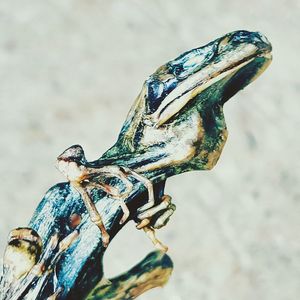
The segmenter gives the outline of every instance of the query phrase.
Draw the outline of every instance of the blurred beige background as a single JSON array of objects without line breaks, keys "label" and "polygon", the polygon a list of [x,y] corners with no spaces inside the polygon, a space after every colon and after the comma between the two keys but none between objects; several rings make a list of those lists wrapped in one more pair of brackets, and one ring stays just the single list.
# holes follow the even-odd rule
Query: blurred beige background
[{"label": "blurred beige background", "polygon": [[[299,159],[300,152],[299,129],[300,62],[299,58],[300,0],[281,1],[262,0],[242,1],[234,0],[186,1],[164,0],[140,0],[98,1],[94,0],[30,1],[0,0],[0,7],[0,249],[3,253],[7,234],[13,227],[26,225],[34,209],[48,188],[63,179],[54,166],[55,157],[71,144],[80,143],[86,151],[89,160],[96,159],[114,142],[123,121],[145,78],[159,66],[184,51],[204,44],[230,31],[239,29],[258,30],[264,33],[274,45],[274,61],[265,74],[226,105],[225,110],[229,132],[229,138],[217,167],[212,172],[197,172],[181,175],[168,181],[166,189],[177,205],[177,211],[167,227],[157,234],[170,248],[170,254],[176,264],[173,276],[165,288],[151,291],[140,298],[146,300],[156,299],[165,300],[238,300],[297,300],[300,295],[300,218]],[[108,277],[126,270],[153,249],[147,238],[130,223],[114,240],[106,256],[105,266]]]}]

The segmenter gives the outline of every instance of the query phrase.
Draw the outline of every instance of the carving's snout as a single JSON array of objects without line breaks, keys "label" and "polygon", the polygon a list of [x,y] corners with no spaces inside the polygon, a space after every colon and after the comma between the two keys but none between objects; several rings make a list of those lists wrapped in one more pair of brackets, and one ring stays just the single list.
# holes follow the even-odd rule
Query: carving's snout
[{"label": "carving's snout", "polygon": [[233,47],[237,45],[238,44],[251,44],[257,47],[257,51],[263,53],[267,53],[272,51],[272,46],[271,44],[266,37],[266,36],[259,32],[251,32],[242,30],[240,31],[233,32],[231,37],[229,37],[230,42]]},{"label": "carving's snout", "polygon": [[157,128],[166,122],[187,105],[192,99],[199,98],[203,92],[213,87],[217,90],[214,94],[216,95],[222,90],[224,85],[228,82],[235,76],[234,84],[231,88],[234,93],[228,93],[223,97],[223,93],[219,93],[219,98],[207,101],[207,105],[213,105],[217,100],[220,104],[224,103],[223,98],[227,100],[239,90],[255,79],[270,64],[272,46],[265,36],[258,32],[251,32],[242,30],[230,33],[202,47],[191,50],[181,55],[174,60],[169,62],[150,77],[148,81],[148,101],[150,109],[150,113],[148,117]]}]

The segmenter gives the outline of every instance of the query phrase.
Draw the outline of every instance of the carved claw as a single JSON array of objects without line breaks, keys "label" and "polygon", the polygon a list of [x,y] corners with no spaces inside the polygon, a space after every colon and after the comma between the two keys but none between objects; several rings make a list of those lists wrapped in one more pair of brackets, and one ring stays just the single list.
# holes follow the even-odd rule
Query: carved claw
[{"label": "carved claw", "polygon": [[155,230],[153,228],[149,227],[144,227],[143,229],[146,234],[151,241],[155,247],[156,248],[161,251],[166,252],[168,251],[168,247],[166,246],[160,241],[156,238],[155,234]]},{"label": "carved claw", "polygon": [[138,214],[137,216],[141,221],[136,227],[139,229],[149,225],[155,229],[159,229],[167,224],[170,218],[175,211],[176,207],[171,201],[172,198],[168,195],[164,195],[162,198],[162,202],[156,206],[143,212]]},{"label": "carved claw", "polygon": [[170,204],[165,212],[154,221],[153,225],[152,225],[154,229],[159,229],[165,226],[169,221],[171,216],[172,216],[176,209],[176,206],[174,204],[170,203]]},{"label": "carved claw", "polygon": [[138,229],[143,229],[154,245],[158,249],[165,252],[168,250],[168,247],[158,240],[155,235],[155,229],[159,229],[167,224],[171,216],[175,212],[176,206],[170,202],[172,198],[168,195],[164,195],[162,198],[162,202],[156,206],[136,215],[142,221],[135,227]]}]

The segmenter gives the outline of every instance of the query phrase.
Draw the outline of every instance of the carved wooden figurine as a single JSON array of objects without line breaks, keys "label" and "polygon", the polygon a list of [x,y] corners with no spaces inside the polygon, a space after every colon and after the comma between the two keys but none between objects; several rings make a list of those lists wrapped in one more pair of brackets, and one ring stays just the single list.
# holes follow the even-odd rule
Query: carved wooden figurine
[{"label": "carved wooden figurine", "polygon": [[[170,197],[164,194],[165,182],[168,177],[194,170],[210,170],[216,165],[227,138],[227,131],[223,113],[223,105],[236,93],[258,77],[271,62],[271,45],[264,36],[257,32],[235,31],[215,40],[204,46],[186,52],[162,66],[146,80],[124,123],[116,143],[96,161],[88,162],[80,145],[71,146],[58,157],[57,166],[66,177],[68,182],[57,184],[48,191],[37,208],[27,228],[22,228],[12,231],[4,257],[2,278],[0,284],[1,295],[0,300],[43,299],[133,299],[149,288],[164,284],[172,271],[172,262],[164,252],[168,248],[155,237],[155,230],[165,225],[175,210]],[[129,220],[135,220],[138,229],[143,228],[154,244],[160,251],[152,254],[127,273],[110,281],[104,280],[102,264],[103,255],[110,241]]]}]

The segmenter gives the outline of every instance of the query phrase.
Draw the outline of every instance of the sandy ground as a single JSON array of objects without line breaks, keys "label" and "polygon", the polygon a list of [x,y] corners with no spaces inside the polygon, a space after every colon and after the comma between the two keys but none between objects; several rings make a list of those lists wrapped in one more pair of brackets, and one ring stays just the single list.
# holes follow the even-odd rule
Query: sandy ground
[{"label": "sandy ground", "polygon": [[[267,72],[258,80],[228,103],[225,108],[229,133],[229,139],[217,167],[212,172],[195,172],[170,179],[166,189],[177,205],[176,214],[167,227],[159,232],[159,236],[169,247],[175,266],[173,277],[165,288],[151,291],[139,299],[184,300],[239,300],[294,300],[300,297],[300,253],[299,128],[300,61],[299,56],[300,0],[276,1],[267,0],[237,1],[232,0],[188,1],[161,0],[153,1],[126,0],[112,1],[81,0],[47,1],[6,1],[0,0],[0,207],[0,249],[2,253],[9,230],[17,226],[26,225],[34,209],[48,188],[63,179],[54,166],[55,157],[71,144],[80,143],[90,160],[96,159],[114,142],[124,119],[145,78],[159,66],[184,51],[203,44],[227,32],[239,29],[258,30],[264,33],[274,45],[274,60]],[[153,249],[150,243],[142,233],[135,230],[133,224],[129,224],[113,242],[105,260],[105,268],[108,277],[126,270]]]}]

